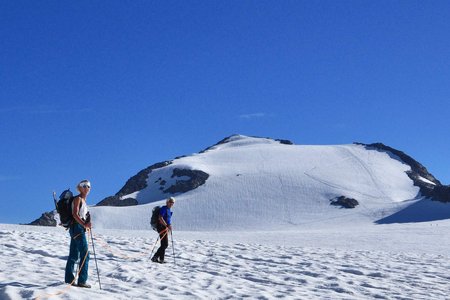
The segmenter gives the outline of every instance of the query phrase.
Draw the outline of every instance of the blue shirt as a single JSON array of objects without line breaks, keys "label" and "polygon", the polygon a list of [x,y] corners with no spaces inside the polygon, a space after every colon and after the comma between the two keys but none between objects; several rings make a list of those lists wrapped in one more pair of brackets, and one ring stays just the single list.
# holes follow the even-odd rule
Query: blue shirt
[{"label": "blue shirt", "polygon": [[162,206],[160,209],[160,213],[159,211],[160,216],[162,216],[165,221],[167,225],[171,225],[171,217],[173,213],[167,206]]}]

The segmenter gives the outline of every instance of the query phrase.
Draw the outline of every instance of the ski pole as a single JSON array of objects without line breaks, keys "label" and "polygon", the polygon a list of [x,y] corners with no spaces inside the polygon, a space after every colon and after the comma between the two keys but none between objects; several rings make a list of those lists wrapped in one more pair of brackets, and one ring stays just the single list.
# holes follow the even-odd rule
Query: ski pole
[{"label": "ski pole", "polygon": [[154,244],[150,254],[150,258],[151,258],[154,250],[158,242],[161,238],[160,233],[161,235],[164,231],[165,232],[162,238],[167,235],[167,230],[169,229],[165,229],[160,232],[158,232],[158,236]]},{"label": "ski pole", "polygon": [[150,258],[151,258],[154,250],[160,238],[159,235],[158,236],[154,244],[150,254]]},{"label": "ski pole", "polygon": [[175,256],[174,247],[173,236],[173,232],[174,231],[170,230],[172,243],[173,255],[174,259],[174,263],[176,266]]},{"label": "ski pole", "polygon": [[101,291],[101,284],[100,279],[98,266],[97,262],[95,249],[94,245],[94,241],[92,233],[92,229],[90,229],[91,240],[93,248],[94,258],[96,265],[97,272],[99,284],[100,289]]},{"label": "ski pole", "polygon": [[53,191],[53,200],[54,198],[55,209],[59,208],[57,206],[57,202],[56,193],[57,192]]}]

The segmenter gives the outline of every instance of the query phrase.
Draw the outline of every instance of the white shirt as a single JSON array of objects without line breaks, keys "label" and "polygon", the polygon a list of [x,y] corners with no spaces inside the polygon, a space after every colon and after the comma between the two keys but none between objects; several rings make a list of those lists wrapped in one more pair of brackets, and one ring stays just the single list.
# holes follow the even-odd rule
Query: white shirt
[{"label": "white shirt", "polygon": [[[85,201],[80,198],[81,204],[81,206],[78,212],[78,215],[81,219],[86,220],[87,215],[88,211],[87,205],[86,205]],[[72,212],[74,209],[74,202],[72,202]]]}]

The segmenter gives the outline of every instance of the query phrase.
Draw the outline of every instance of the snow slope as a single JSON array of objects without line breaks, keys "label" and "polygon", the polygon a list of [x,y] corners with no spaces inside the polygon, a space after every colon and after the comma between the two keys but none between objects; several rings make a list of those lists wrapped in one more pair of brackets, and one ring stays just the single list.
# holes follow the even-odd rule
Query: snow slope
[{"label": "snow slope", "polygon": [[[332,224],[354,222],[374,222],[400,210],[416,201],[419,190],[405,172],[411,168],[387,153],[367,149],[360,145],[308,146],[282,144],[274,140],[236,135],[231,137],[224,143],[214,146],[205,152],[177,159],[170,165],[153,171],[147,180],[148,188],[122,197],[136,199],[140,205],[128,207],[92,207],[92,214],[97,228],[148,229],[151,209],[157,204],[162,204],[167,196],[160,190],[158,182],[162,179],[170,184],[183,178],[171,178],[173,169],[178,168],[204,171],[210,175],[206,183],[196,189],[177,196],[177,202],[174,207],[174,219],[178,230],[248,230],[289,228],[312,222],[325,223],[332,219]],[[357,199],[361,205],[352,210],[340,209],[330,205],[330,200],[340,196],[344,196]]]},{"label": "snow slope", "polygon": [[[93,232],[102,290],[98,281],[92,250],[89,271],[90,289],[71,287],[63,282],[65,264],[69,250],[69,236],[61,227],[38,227],[0,224],[0,299],[243,299],[448,299],[449,282],[450,205],[418,197],[418,189],[404,172],[410,168],[388,153],[370,150],[358,145],[322,146],[305,146],[285,145],[269,139],[235,136],[203,153],[177,159],[170,165],[153,171],[148,178],[148,187],[127,197],[134,197],[141,205],[126,207],[91,207],[94,227]],[[204,185],[178,196],[174,209],[174,231],[164,265],[152,263],[149,258],[157,245],[157,234],[149,229],[150,210],[153,206],[164,202],[165,195],[156,187],[161,180],[176,182],[171,176],[174,167],[206,171],[210,176]],[[343,209],[330,205],[330,200],[341,195],[358,199],[360,205],[353,209]]]},{"label": "snow slope", "polygon": [[64,284],[64,268],[68,253],[69,237],[62,228],[22,226],[0,224],[0,300],[35,299],[226,299],[348,299],[352,300],[377,299],[448,299],[450,258],[448,253],[450,220],[431,223],[380,225],[368,224],[355,228],[301,229],[294,231],[250,232],[174,232],[174,249],[170,243],[165,265],[152,263],[149,258],[156,239],[156,234],[149,231],[134,231],[102,230],[94,231],[95,245],[102,289],[100,290],[92,251],[88,282],[92,285],[92,289],[82,289]]}]

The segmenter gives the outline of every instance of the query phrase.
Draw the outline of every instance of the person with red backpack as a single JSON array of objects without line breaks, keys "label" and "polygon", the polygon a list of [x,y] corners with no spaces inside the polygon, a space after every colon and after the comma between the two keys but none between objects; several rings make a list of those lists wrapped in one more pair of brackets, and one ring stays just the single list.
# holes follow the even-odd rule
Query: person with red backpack
[{"label": "person with red backpack", "polygon": [[155,254],[152,258],[152,262],[164,263],[165,251],[168,246],[168,235],[172,230],[171,222],[171,218],[173,213],[171,210],[175,202],[175,198],[171,197],[166,200],[166,205],[161,207],[159,210],[159,217],[157,225],[157,232],[159,233],[161,244]]}]

